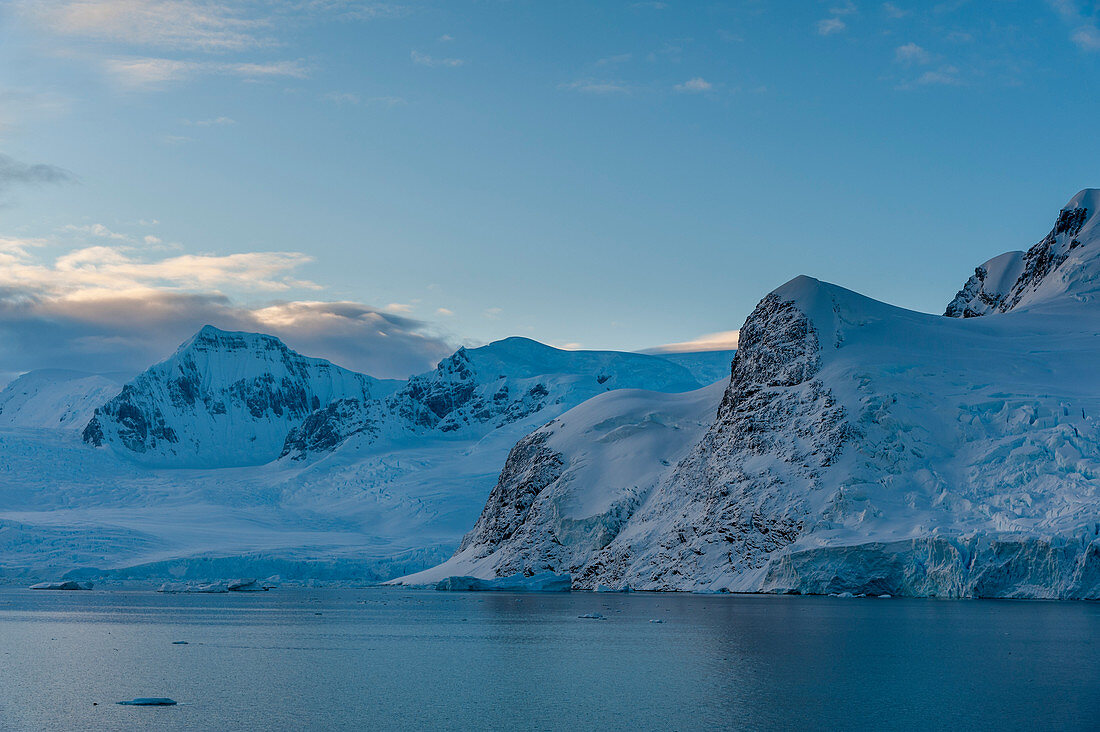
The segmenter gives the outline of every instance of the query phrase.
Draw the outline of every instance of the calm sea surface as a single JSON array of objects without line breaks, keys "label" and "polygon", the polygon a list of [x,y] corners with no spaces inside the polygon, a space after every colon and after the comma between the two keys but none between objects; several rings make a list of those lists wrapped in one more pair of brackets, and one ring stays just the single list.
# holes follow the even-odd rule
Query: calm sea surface
[{"label": "calm sea surface", "polygon": [[[194,729],[198,730],[455,729],[637,730],[847,728],[976,729],[1100,729],[1100,603],[1070,603],[732,596],[444,593],[396,589],[322,590],[284,588],[261,594],[160,595],[150,591],[39,592],[0,589],[0,728],[7,730]],[[141,696],[171,696],[180,706],[159,708],[118,706],[115,702]],[[586,613],[601,613],[607,620],[580,619]]]}]

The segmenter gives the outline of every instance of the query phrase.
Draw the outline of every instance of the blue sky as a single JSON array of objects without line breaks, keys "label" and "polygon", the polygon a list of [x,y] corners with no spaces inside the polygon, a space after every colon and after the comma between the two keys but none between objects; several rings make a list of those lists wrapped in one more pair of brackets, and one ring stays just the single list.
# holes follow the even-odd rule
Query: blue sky
[{"label": "blue sky", "polygon": [[336,0],[13,0],[0,8],[0,261],[0,373],[47,366],[134,369],[165,355],[201,323],[274,332],[297,348],[388,377],[420,370],[455,346],[523,334],[555,345],[636,350],[736,329],[763,294],[803,272],[911,309],[940,312],[976,264],[1004,250],[1028,247],[1048,231],[1060,206],[1082,187],[1097,186],[1100,155],[1100,36],[1097,5],[1073,0],[961,2],[542,2],[515,0],[383,3]]}]

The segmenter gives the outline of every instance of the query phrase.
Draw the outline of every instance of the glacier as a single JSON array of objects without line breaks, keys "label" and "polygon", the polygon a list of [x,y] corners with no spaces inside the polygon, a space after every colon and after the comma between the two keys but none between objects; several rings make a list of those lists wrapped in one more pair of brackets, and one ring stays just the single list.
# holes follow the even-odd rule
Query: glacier
[{"label": "glacier", "polygon": [[1010,252],[979,266],[941,316],[904,310],[809,277],[800,276],[769,293],[744,322],[728,383],[684,394],[606,394],[574,408],[525,437],[514,447],[478,520],[454,556],[439,566],[394,581],[427,585],[445,576],[494,577],[545,572],[569,573],[575,588],[1021,598],[1100,598],[1100,393],[1093,374],[1100,355],[1100,190],[1084,190],[1063,207],[1049,235],[1025,252]]}]

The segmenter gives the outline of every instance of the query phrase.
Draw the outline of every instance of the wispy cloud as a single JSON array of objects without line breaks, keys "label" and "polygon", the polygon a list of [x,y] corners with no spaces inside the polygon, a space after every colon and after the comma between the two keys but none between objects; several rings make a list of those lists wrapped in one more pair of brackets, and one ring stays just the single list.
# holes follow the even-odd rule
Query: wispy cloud
[{"label": "wispy cloud", "polygon": [[701,335],[688,341],[667,344],[646,350],[647,353],[685,353],[710,351],[733,350],[738,347],[739,329]]},{"label": "wispy cloud", "polygon": [[603,95],[629,94],[632,90],[629,86],[618,82],[593,80],[585,79],[559,84],[557,88],[565,90],[575,91],[588,94]]},{"label": "wispy cloud", "polygon": [[905,17],[910,14],[910,11],[902,8],[892,2],[887,2],[882,5],[883,12],[889,17],[895,19],[900,19]]},{"label": "wispy cloud", "polygon": [[1083,5],[1076,0],[1048,0],[1049,4],[1062,19],[1066,23],[1070,26],[1070,39],[1079,48],[1085,51],[1100,51],[1100,28],[1097,16],[1098,10],[1095,3],[1086,1]]},{"label": "wispy cloud", "polygon": [[0,153],[0,195],[15,186],[67,183],[75,181],[75,176],[68,171],[56,166],[42,163],[29,164]]},{"label": "wispy cloud", "polygon": [[917,78],[916,84],[927,86],[961,86],[963,82],[960,76],[960,72],[958,68],[954,66],[947,65],[934,70],[926,71]]},{"label": "wispy cloud", "polygon": [[911,42],[895,48],[895,61],[907,65],[923,65],[931,62],[931,55],[923,48],[915,43]]},{"label": "wispy cloud", "polygon": [[456,67],[464,65],[465,60],[456,58],[438,58],[413,50],[411,53],[411,59],[416,64],[431,67]]},{"label": "wispy cloud", "polygon": [[244,4],[182,0],[63,0],[56,2],[37,0],[21,0],[18,7],[39,27],[59,35],[166,48],[218,51],[238,50],[272,44],[271,39],[262,34],[271,26],[268,20],[245,17],[242,12]]},{"label": "wispy cloud", "polygon": [[214,118],[195,120],[182,120],[182,124],[187,126],[202,127],[213,127],[232,126],[237,124],[236,120],[223,116]]},{"label": "wispy cloud", "polygon": [[602,66],[620,64],[628,62],[632,59],[632,53],[624,53],[598,59],[595,63],[596,66]]},{"label": "wispy cloud", "polygon": [[141,90],[158,89],[171,82],[177,82],[201,75],[230,76],[250,80],[270,78],[295,78],[300,79],[308,77],[308,71],[301,61],[278,61],[265,63],[193,61],[164,58],[136,57],[108,58],[103,61],[103,68],[114,80],[126,89]]},{"label": "wispy cloud", "polygon": [[819,20],[815,25],[816,31],[819,35],[826,36],[835,34],[844,31],[847,25],[840,17],[855,15],[858,11],[857,7],[851,0],[847,0],[842,4],[833,6],[829,10],[830,17]]},{"label": "wispy cloud", "polygon": [[682,83],[674,85],[674,89],[679,92],[694,93],[699,93],[708,91],[712,89],[714,85],[700,77],[694,77]]},{"label": "wispy cloud", "polygon": [[407,104],[407,100],[401,97],[391,96],[363,97],[355,92],[330,92],[322,95],[322,98],[339,106],[352,106],[367,105],[385,107],[392,107]]}]

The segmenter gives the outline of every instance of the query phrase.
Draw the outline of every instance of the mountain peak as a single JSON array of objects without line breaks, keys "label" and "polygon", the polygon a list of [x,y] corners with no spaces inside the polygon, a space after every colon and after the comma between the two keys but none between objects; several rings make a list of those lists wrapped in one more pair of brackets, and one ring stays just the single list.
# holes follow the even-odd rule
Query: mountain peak
[{"label": "mountain peak", "polygon": [[1100,216],[1100,189],[1082,189],[1061,209],[1050,233],[1026,252],[1015,251],[1002,254],[980,265],[946,309],[945,316],[966,318],[994,314],[1069,298],[1080,300],[1090,299],[1097,291],[1100,278]]}]

